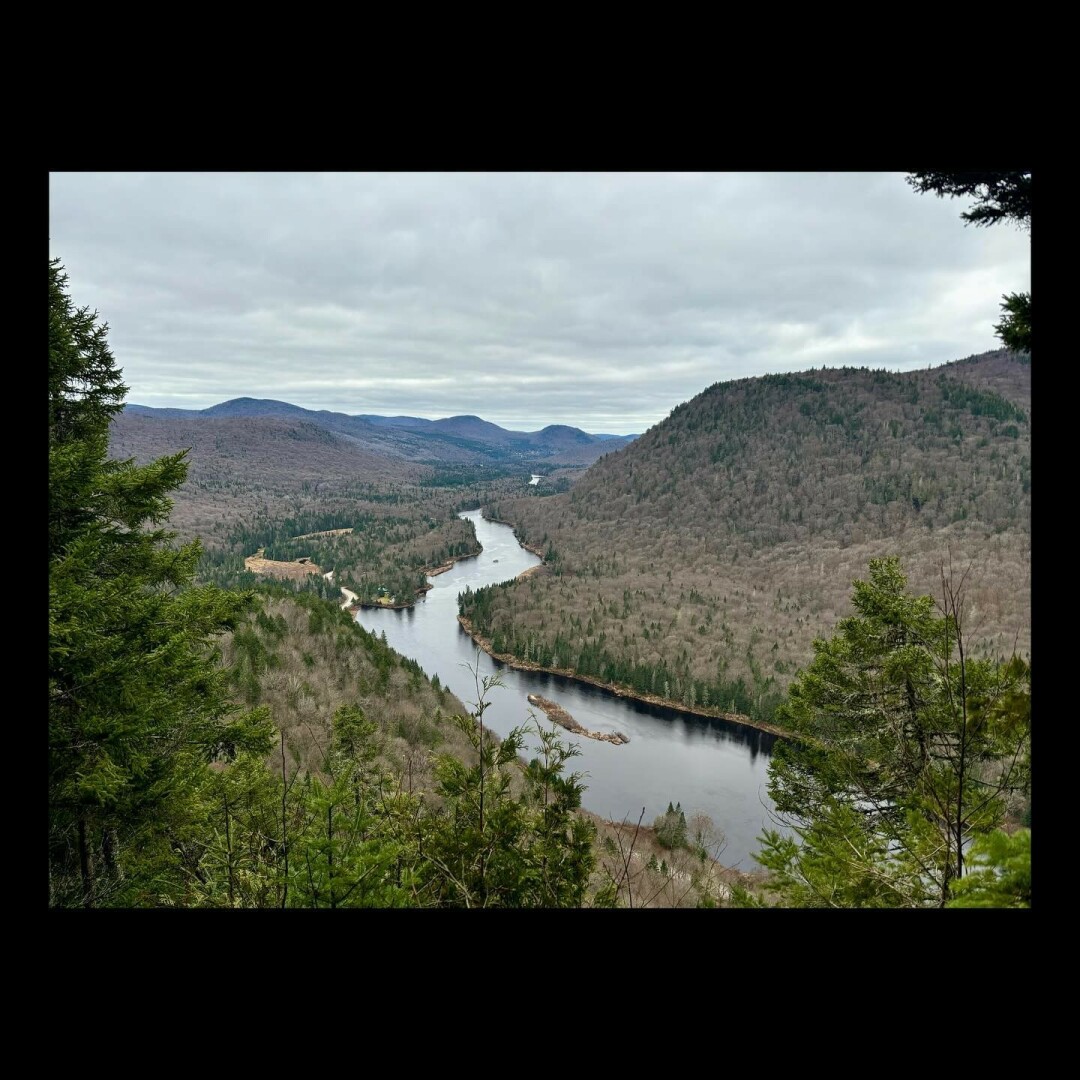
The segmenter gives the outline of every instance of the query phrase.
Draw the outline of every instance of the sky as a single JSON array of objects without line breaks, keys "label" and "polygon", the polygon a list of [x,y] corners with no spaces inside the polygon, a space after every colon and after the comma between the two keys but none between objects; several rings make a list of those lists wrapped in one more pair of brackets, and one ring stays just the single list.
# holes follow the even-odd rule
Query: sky
[{"label": "sky", "polygon": [[236,397],[274,398],[312,409],[436,418],[470,413],[519,431],[561,422],[596,433],[639,434],[713,383],[757,375],[846,365],[909,371],[1001,347],[994,335],[1002,294],[1030,289],[1030,236],[1010,224],[978,229],[959,220],[970,201],[915,194],[900,173],[80,173],[50,175],[50,253],[66,266],[72,300],[100,314],[133,404],[200,409]]}]

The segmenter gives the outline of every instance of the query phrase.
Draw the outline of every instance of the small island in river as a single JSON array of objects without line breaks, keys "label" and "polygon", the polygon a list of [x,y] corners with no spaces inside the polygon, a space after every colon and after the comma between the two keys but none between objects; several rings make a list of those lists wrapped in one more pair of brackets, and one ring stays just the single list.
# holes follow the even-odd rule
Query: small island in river
[{"label": "small island in river", "polygon": [[629,743],[629,737],[619,732],[610,733],[592,732],[583,727],[564,709],[556,703],[535,694],[530,694],[526,697],[529,703],[541,709],[551,720],[575,734],[600,741],[604,741],[617,745]]}]

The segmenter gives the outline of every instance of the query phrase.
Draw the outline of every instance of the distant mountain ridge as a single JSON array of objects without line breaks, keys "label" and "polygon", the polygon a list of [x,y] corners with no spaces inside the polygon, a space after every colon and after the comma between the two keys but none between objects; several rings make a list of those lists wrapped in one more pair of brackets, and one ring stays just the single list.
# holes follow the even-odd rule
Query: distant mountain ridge
[{"label": "distant mountain ridge", "polygon": [[472,414],[432,420],[408,416],[351,415],[324,410],[310,410],[280,400],[240,397],[200,410],[149,407],[137,404],[126,405],[125,414],[153,419],[197,421],[206,419],[255,418],[283,418],[314,425],[358,441],[371,452],[418,461],[463,462],[473,457],[506,460],[550,460],[558,464],[587,464],[634,441],[637,435],[594,435],[568,425],[550,425],[536,432],[511,431]]}]

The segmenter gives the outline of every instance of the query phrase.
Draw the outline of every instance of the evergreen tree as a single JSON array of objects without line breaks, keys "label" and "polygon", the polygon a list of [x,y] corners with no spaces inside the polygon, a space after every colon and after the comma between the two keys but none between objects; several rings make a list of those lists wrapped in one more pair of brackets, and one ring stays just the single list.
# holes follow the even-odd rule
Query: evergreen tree
[{"label": "evergreen tree", "polygon": [[871,560],[869,581],[855,581],[853,617],[842,620],[832,640],[815,642],[815,660],[793,685],[777,718],[799,738],[779,743],[770,764],[769,792],[798,839],[767,830],[759,860],[774,873],[772,888],[791,906],[946,906],[964,872],[966,852],[974,840],[1003,824],[1011,797],[1025,793],[1029,782],[1030,714],[1030,667],[1017,658],[1005,663],[971,659],[966,653],[963,625],[963,580],[956,586],[942,576],[942,601],[910,596],[897,558]]},{"label": "evergreen tree", "polygon": [[107,459],[109,422],[122,408],[126,389],[107,343],[107,326],[86,308],[76,309],[66,291],[67,277],[58,259],[49,263],[49,696],[50,904],[88,906],[143,902],[140,854],[155,850],[171,814],[198,784],[204,763],[242,748],[268,748],[269,724],[264,714],[236,717],[211,650],[215,635],[234,626],[251,599],[214,588],[190,589],[200,545],[170,546],[172,535],[160,528],[172,507],[168,495],[187,475],[183,452],[143,466]]},{"label": "evergreen tree", "polygon": [[[1020,171],[1005,172],[983,171],[954,172],[925,171],[908,174],[907,181],[917,193],[933,193],[940,197],[967,197],[975,199],[974,207],[960,215],[967,225],[986,226],[1008,221],[1030,232],[1031,222],[1032,180],[1031,173]],[[1004,294],[1001,306],[1003,313],[1002,321],[995,325],[995,332],[1008,349],[1031,353],[1031,292]]]},{"label": "evergreen tree", "polygon": [[1003,295],[1001,306],[1003,312],[1002,321],[995,325],[995,332],[1007,348],[1020,352],[1031,352],[1031,293],[1012,293]]},{"label": "evergreen tree", "polygon": [[1030,172],[1018,171],[921,171],[908,174],[907,181],[918,194],[933,193],[940,197],[969,197],[975,200],[974,208],[961,214],[961,219],[978,227],[1010,222],[1030,230],[1032,190],[1032,178]]},{"label": "evergreen tree", "polygon": [[970,854],[970,871],[963,879],[955,883],[949,907],[1030,907],[1031,893],[1031,835],[1029,829],[1021,829],[1011,836],[999,829],[979,839],[973,844]]},{"label": "evergreen tree", "polygon": [[422,904],[438,906],[491,907],[580,907],[595,863],[593,826],[578,816],[583,788],[580,774],[563,772],[567,761],[580,754],[578,747],[561,742],[554,728],[533,727],[541,752],[522,770],[517,754],[524,746],[527,729],[519,726],[498,742],[482,727],[488,691],[501,684],[496,675],[478,679],[478,698],[474,715],[452,718],[469,739],[476,761],[471,765],[443,754],[435,766],[443,809],[431,818],[419,869],[423,885]]},{"label": "evergreen tree", "polygon": [[655,819],[653,825],[657,841],[664,847],[670,849],[677,849],[689,846],[687,821],[681,806],[681,802],[673,806],[670,800],[666,812]]}]

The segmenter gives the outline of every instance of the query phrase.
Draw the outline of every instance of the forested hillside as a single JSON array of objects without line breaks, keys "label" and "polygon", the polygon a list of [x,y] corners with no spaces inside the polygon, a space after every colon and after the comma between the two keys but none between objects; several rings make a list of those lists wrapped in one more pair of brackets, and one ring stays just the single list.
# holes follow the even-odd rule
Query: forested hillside
[{"label": "forested hillside", "polygon": [[188,449],[189,479],[175,494],[172,524],[185,539],[199,534],[212,545],[222,539],[221,523],[233,524],[259,516],[278,518],[316,507],[327,511],[359,497],[381,496],[396,485],[415,485],[431,474],[428,468],[365,451],[344,437],[314,425],[285,418],[201,418],[197,420],[151,417],[125,411],[113,418],[109,430],[109,457],[143,462]]},{"label": "forested hillside", "polygon": [[[1031,909],[1032,718],[1030,170],[863,174],[247,174],[51,172],[48,284],[48,908],[56,909],[618,908]],[[942,363],[995,340],[1006,347]],[[112,355],[110,321],[126,356]]]},{"label": "forested hillside", "polygon": [[[424,843],[439,839],[440,819],[429,812],[445,809],[448,760],[476,769],[478,759],[475,732],[454,718],[469,717],[469,707],[409,660],[360,627],[348,613],[311,594],[272,584],[260,587],[256,609],[222,643],[222,664],[239,708],[267,707],[282,740],[268,756],[270,780],[261,780],[279,801],[286,786],[300,820],[313,798],[310,776],[332,784],[335,756],[347,731],[355,742],[352,752],[369,778],[378,778],[387,820],[367,825],[374,834],[391,829],[408,842],[395,849],[395,857],[418,866]],[[688,820],[680,808],[636,829],[579,811],[576,825],[564,812],[575,807],[571,797],[560,817],[562,827],[577,838],[580,888],[566,895],[586,904],[622,903],[631,907],[722,907],[732,888],[758,882],[746,874],[721,868],[715,860],[723,853],[723,833],[701,814]],[[507,781],[500,808],[496,775],[493,817],[502,833],[491,837],[491,843],[518,844],[533,779],[543,780],[543,770],[527,770],[504,754],[502,781]],[[269,902],[271,884],[281,877],[270,862],[254,860],[244,903],[260,905]],[[410,906],[453,900],[453,891],[438,887],[428,868],[425,889],[402,890],[397,901]],[[580,785],[549,772],[547,782],[572,797]],[[214,902],[205,889],[193,889],[186,902]],[[496,860],[510,857],[522,872],[522,856],[512,851],[492,852]],[[189,857],[198,865],[204,840],[193,840]],[[402,807],[410,807],[410,829],[402,829]],[[529,893],[519,889],[515,900],[529,904]],[[493,888],[489,902],[506,902]],[[557,894],[547,893],[547,902],[558,902]],[[552,763],[560,756],[551,742]],[[287,782],[277,783],[283,767]],[[492,686],[487,699],[501,691]]]},{"label": "forested hillside", "polygon": [[377,726],[378,743],[384,766],[401,777],[410,776],[418,789],[431,785],[431,749],[464,749],[464,741],[445,721],[448,716],[469,711],[462,702],[439,684],[437,677],[433,683],[414,661],[402,657],[357,624],[348,612],[310,593],[293,591],[286,586],[270,584],[260,587],[257,608],[221,644],[221,662],[228,672],[231,691],[238,704],[245,707],[269,706],[276,727],[285,737],[290,764],[319,771],[332,743],[331,719],[342,705],[360,707]]},{"label": "forested hillside", "polygon": [[917,591],[937,594],[942,564],[972,568],[968,590],[970,638],[984,654],[1007,656],[1030,648],[1030,363],[1027,356],[999,351],[931,370],[898,374],[860,369],[810,371],[715,384],[628,447],[600,459],[566,495],[492,501],[490,515],[513,523],[521,539],[546,553],[546,573],[463,596],[461,612],[495,649],[547,667],[567,669],[691,707],[715,708],[767,720],[796,669],[809,661],[812,641],[847,612],[850,587],[872,558],[899,554]]},{"label": "forested hillside", "polygon": [[617,885],[595,881],[594,827],[579,814],[582,783],[564,767],[573,754],[552,731],[536,731],[542,749],[527,766],[518,757],[524,734],[516,730],[500,742],[482,729],[485,685],[471,715],[417,666],[359,627],[337,604],[280,586],[255,594],[193,583],[199,543],[176,546],[164,525],[188,469],[181,452],[140,464],[108,457],[109,426],[127,392],[96,315],[71,303],[59,259],[49,261],[49,905],[59,907],[197,906],[201,907],[558,906],[615,902]]},{"label": "forested hillside", "polygon": [[189,479],[176,493],[170,523],[184,541],[199,538],[204,548],[199,570],[200,579],[228,586],[253,584],[254,578],[244,573],[245,558],[262,550],[267,559],[288,561],[306,557],[325,571],[335,570],[334,586],[309,583],[336,597],[339,585],[351,588],[365,603],[387,595],[407,603],[425,584],[425,570],[478,550],[472,526],[456,518],[456,512],[502,493],[526,490],[528,474],[519,468],[430,467],[384,457],[363,450],[346,437],[306,422],[280,417],[153,417],[125,412],[113,419],[109,429],[109,455],[115,460],[132,459],[141,464],[188,449]]}]

